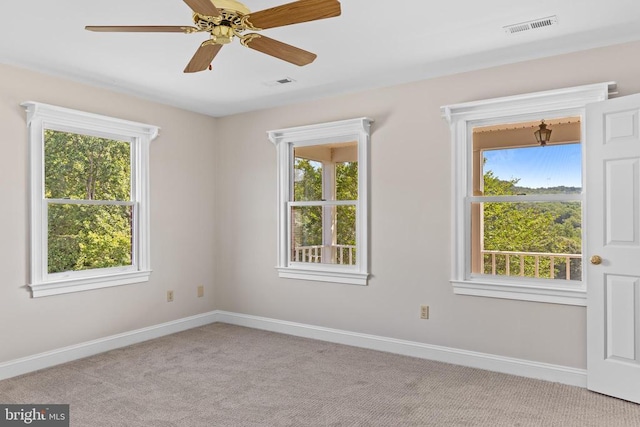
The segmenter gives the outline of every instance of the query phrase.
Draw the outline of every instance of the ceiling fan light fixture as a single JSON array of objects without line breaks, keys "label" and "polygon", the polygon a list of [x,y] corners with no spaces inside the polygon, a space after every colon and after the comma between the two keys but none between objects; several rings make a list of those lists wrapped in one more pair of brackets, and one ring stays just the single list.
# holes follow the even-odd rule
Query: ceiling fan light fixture
[{"label": "ceiling fan light fixture", "polygon": [[227,44],[231,42],[234,36],[233,29],[230,27],[224,25],[220,25],[212,28],[211,33],[212,38],[216,43],[221,44]]}]

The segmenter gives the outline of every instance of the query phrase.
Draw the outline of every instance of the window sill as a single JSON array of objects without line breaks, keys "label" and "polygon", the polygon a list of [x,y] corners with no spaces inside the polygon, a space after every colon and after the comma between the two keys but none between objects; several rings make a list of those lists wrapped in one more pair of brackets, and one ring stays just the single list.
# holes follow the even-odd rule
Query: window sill
[{"label": "window sill", "polygon": [[473,279],[464,281],[455,280],[451,280],[455,294],[506,299],[529,301],[578,306],[586,306],[586,292],[583,286],[566,287],[546,287],[529,283],[515,284],[484,280]]},{"label": "window sill", "polygon": [[30,284],[33,298],[43,297],[71,293],[103,288],[119,286],[144,282],[148,282],[151,271],[136,271],[131,272],[101,276],[88,277],[51,281]]},{"label": "window sill", "polygon": [[362,273],[350,271],[340,271],[332,269],[326,269],[290,267],[277,268],[279,273],[279,277],[284,278],[315,281],[339,283],[355,285],[366,286],[369,275],[366,273]]}]

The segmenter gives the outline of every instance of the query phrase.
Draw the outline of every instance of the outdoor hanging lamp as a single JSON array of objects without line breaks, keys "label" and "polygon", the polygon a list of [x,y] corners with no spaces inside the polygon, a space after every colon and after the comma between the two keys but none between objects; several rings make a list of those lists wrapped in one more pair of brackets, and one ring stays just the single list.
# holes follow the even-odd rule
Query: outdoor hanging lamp
[{"label": "outdoor hanging lamp", "polygon": [[552,130],[549,129],[548,130],[543,118],[543,120],[541,120],[541,124],[539,126],[539,130],[538,130],[534,132],[537,142],[542,146],[544,146],[549,142],[552,131]]}]

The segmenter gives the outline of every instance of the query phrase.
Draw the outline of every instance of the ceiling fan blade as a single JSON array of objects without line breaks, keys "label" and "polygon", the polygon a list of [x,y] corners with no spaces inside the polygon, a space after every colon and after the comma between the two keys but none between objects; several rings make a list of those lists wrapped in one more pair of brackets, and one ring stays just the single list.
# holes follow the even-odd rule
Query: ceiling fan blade
[{"label": "ceiling fan blade", "polygon": [[248,22],[257,29],[265,29],[277,27],[328,18],[339,16],[341,13],[341,6],[338,0],[301,0],[294,2],[252,13],[248,17]]},{"label": "ceiling fan blade", "polygon": [[220,16],[220,13],[216,6],[213,4],[211,0],[184,0],[185,3],[195,12],[201,15],[217,17]]},{"label": "ceiling fan blade", "polygon": [[202,71],[208,68],[211,63],[222,47],[222,45],[218,44],[214,44],[209,41],[205,41],[198,49],[184,71],[186,73],[192,73]]},{"label": "ceiling fan blade", "polygon": [[308,65],[316,59],[317,55],[315,54],[301,49],[261,35],[256,35],[257,37],[253,38],[245,43],[246,46],[250,48],[291,63],[300,66]]},{"label": "ceiling fan blade", "polygon": [[187,26],[86,26],[85,29],[90,31],[99,32],[158,32],[181,33],[190,33],[200,31],[199,28]]}]

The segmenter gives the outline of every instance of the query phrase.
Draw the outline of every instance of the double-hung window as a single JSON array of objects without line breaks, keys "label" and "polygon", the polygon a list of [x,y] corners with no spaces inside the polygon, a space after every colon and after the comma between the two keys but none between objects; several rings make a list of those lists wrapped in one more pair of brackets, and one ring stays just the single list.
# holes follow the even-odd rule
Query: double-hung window
[{"label": "double-hung window", "polygon": [[[585,104],[607,99],[611,82],[472,102],[442,107],[442,113],[451,125],[453,172],[453,243],[451,283],[456,294],[547,302],[574,305],[586,305],[586,282],[582,247],[586,223],[583,199],[586,191],[582,167],[588,147],[584,142]],[[541,147],[533,134],[545,118],[552,133],[550,143]]]},{"label": "double-hung window", "polygon": [[269,137],[277,146],[279,179],[278,203],[279,227],[278,269],[280,277],[365,285],[368,277],[368,154],[370,119],[363,118],[269,132]]},{"label": "double-hung window", "polygon": [[538,127],[539,122],[508,123],[473,128],[473,196],[468,197],[466,207],[471,215],[471,271],[473,275],[493,278],[498,280],[551,279],[550,286],[578,283],[582,280],[582,160],[581,117],[564,117],[547,121],[553,133],[550,143],[543,147],[536,142],[533,133]]},{"label": "double-hung window", "polygon": [[149,143],[157,135],[158,127],[27,101],[23,106],[27,109],[29,130],[31,169],[31,270],[30,287],[34,297],[46,296],[146,281],[150,275],[149,248],[148,163]]}]

